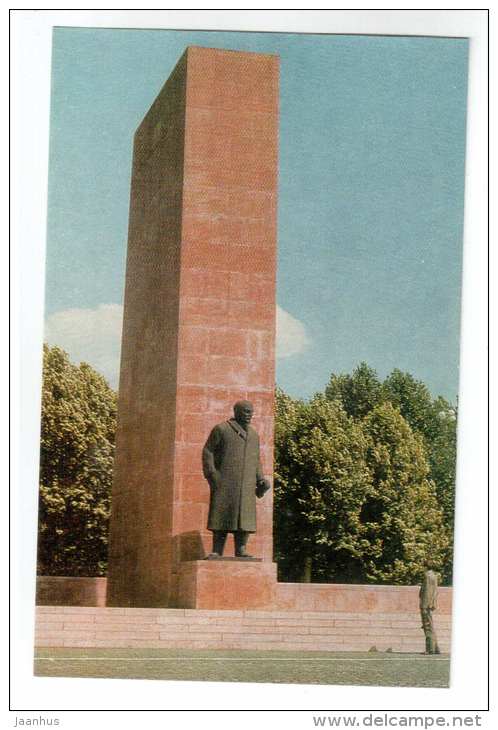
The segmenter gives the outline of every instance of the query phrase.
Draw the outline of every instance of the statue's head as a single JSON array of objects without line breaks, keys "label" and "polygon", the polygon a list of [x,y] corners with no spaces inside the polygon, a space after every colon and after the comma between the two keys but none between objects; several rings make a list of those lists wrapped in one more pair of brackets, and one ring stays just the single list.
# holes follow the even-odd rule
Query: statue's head
[{"label": "statue's head", "polygon": [[423,567],[421,572],[423,576],[429,572],[436,572],[436,566],[434,561],[429,558],[423,562]]},{"label": "statue's head", "polygon": [[234,416],[236,421],[244,428],[248,426],[252,418],[254,410],[252,404],[248,401],[242,400],[235,403],[234,408]]}]

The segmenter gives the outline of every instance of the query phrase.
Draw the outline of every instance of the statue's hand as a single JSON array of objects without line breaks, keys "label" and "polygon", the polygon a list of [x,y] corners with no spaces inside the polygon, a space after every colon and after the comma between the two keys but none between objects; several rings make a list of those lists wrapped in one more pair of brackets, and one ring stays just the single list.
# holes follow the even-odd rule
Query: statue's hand
[{"label": "statue's hand", "polygon": [[211,489],[215,489],[218,487],[219,483],[219,473],[215,471],[213,472],[212,472],[207,476],[207,480],[209,484]]},{"label": "statue's hand", "polygon": [[267,479],[263,479],[258,482],[255,493],[258,498],[262,498],[271,487],[270,483]]}]

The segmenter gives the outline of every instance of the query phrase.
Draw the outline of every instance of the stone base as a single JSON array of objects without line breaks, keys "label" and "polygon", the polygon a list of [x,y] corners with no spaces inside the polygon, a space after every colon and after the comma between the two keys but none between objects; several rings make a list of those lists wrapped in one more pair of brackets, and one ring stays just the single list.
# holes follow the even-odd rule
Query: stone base
[{"label": "stone base", "polygon": [[[376,615],[418,612],[418,586],[390,586],[333,584],[277,583],[274,563],[228,557],[220,559],[191,561],[180,563],[181,571],[175,575],[175,606],[188,608],[196,605],[197,577],[204,597],[209,591],[206,581],[213,580],[213,587],[226,580],[224,597],[230,605],[221,605],[224,596],[216,591],[216,604],[219,611],[226,608],[242,610],[244,606],[235,605],[234,590],[246,606],[249,599],[244,591],[239,589],[241,580],[249,579],[254,595],[250,597],[251,606],[268,610],[329,612],[335,611]],[[106,578],[82,578],[37,576],[37,604],[49,606],[81,606],[96,607],[105,605],[106,589]],[[452,587],[439,587],[438,592],[438,615],[451,616]],[[235,575],[233,586],[230,582]]]},{"label": "stone base", "polygon": [[[390,650],[394,652],[424,652],[425,643],[418,610],[385,613],[332,611],[318,611],[212,610],[115,608],[39,606],[37,610],[35,633],[35,647],[124,648],[193,649],[266,651],[358,651],[365,652],[374,647],[380,652]],[[449,652],[451,635],[451,615],[437,612],[433,615],[439,644],[443,652]]]},{"label": "stone base", "polygon": [[213,559],[182,562],[176,575],[176,588],[172,605],[179,608],[211,609],[215,610],[268,608],[272,605],[277,579],[277,567],[275,563],[244,559]]},{"label": "stone base", "polygon": [[236,561],[247,562],[247,561],[252,562],[262,562],[262,559],[251,556],[242,557],[228,556],[227,557],[216,555],[209,555],[203,560],[226,561],[232,561],[232,562]]},{"label": "stone base", "polygon": [[36,604],[50,606],[71,606],[102,607],[106,606],[106,597],[107,577],[82,577],[60,576],[36,576]]}]

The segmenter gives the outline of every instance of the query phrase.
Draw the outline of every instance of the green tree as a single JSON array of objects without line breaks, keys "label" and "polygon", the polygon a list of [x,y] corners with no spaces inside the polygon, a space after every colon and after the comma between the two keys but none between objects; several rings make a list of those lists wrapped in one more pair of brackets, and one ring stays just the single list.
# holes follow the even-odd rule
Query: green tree
[{"label": "green tree", "polygon": [[107,542],[116,422],[116,395],[101,376],[87,364],[73,365],[62,349],[45,345],[43,365],[39,509],[38,574],[86,576],[105,574],[107,562]]},{"label": "green tree", "polygon": [[347,414],[357,419],[363,417],[384,399],[382,385],[378,378],[376,371],[368,366],[364,361],[350,374],[342,374],[338,375],[332,374],[325,391],[326,398],[332,401],[339,400]]},{"label": "green tree", "polygon": [[418,581],[428,559],[440,572],[448,559],[449,540],[441,507],[438,503],[435,484],[430,478],[430,470],[423,438],[412,430],[397,408],[389,403],[383,403],[372,410],[363,420],[363,431],[369,442],[366,458],[372,481],[372,490],[362,509],[361,520],[368,533],[369,549],[365,565],[369,580],[383,583],[404,584]]},{"label": "green tree", "polygon": [[278,391],[275,438],[276,454],[275,493],[275,542],[280,578],[284,580],[409,584],[418,581],[428,559],[440,571],[448,559],[449,540],[434,484],[429,475],[430,470],[423,437],[412,430],[397,408],[386,402],[378,404],[362,419],[356,420],[346,414],[339,401],[316,396],[310,402],[296,401]]},{"label": "green tree", "polygon": [[455,491],[456,475],[457,421],[457,408],[453,407],[443,398],[439,397],[433,402],[433,407],[437,421],[437,427],[433,436],[427,445],[428,455],[431,471],[431,478],[435,481],[438,500],[443,511],[446,528],[451,542],[448,549],[448,558],[443,569],[443,583],[452,584]]},{"label": "green tree", "polygon": [[398,408],[413,430],[423,436],[430,470],[430,478],[435,483],[437,499],[443,511],[445,525],[449,540],[446,562],[442,569],[443,581],[451,584],[452,574],[452,561],[454,526],[454,512],[456,469],[456,442],[457,410],[440,395],[433,400],[427,387],[408,373],[395,370],[384,381],[383,386],[387,399]]},{"label": "green tree", "polygon": [[422,382],[415,379],[411,374],[395,369],[384,381],[382,385],[385,395],[385,399],[398,408],[401,414],[413,430],[420,433],[429,441],[433,438],[437,430],[438,424],[437,417],[434,410],[432,398],[427,386]]},{"label": "green tree", "polygon": [[364,528],[360,521],[361,508],[370,487],[369,474],[365,461],[366,442],[361,429],[345,412],[337,401],[331,402],[322,396],[317,396],[308,403],[294,400],[278,390],[275,435],[276,459],[275,484],[275,546],[281,580],[343,581],[360,582],[365,578],[363,568]]},{"label": "green tree", "polygon": [[333,374],[325,391],[326,396],[331,400],[339,400],[347,412],[357,419],[362,418],[382,403],[390,403],[397,408],[412,430],[423,437],[424,447],[430,470],[430,479],[435,483],[437,499],[443,511],[446,530],[450,543],[447,553],[447,561],[442,571],[444,582],[451,583],[452,567],[452,549],[454,526],[454,510],[456,467],[456,439],[457,411],[442,396],[433,399],[426,385],[409,374],[395,368],[382,383],[378,379],[375,371],[362,362],[350,375],[343,374],[337,375]]}]

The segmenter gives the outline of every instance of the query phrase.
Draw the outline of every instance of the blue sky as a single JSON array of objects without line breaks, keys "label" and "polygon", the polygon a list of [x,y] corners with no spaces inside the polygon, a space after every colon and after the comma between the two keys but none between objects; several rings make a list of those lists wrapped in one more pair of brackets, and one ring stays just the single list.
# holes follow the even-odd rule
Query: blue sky
[{"label": "blue sky", "polygon": [[275,53],[281,58],[277,300],[279,307],[277,383],[294,396],[308,396],[324,388],[331,372],[348,372],[364,359],[383,377],[395,367],[408,371],[428,385],[434,395],[441,394],[454,402],[457,393],[463,215],[465,128],[468,42],[463,39],[435,38],[125,30],[57,28],[53,45],[46,302],[46,339],[66,348],[74,360],[87,359],[116,386],[125,265],[133,133],[187,44]]}]

